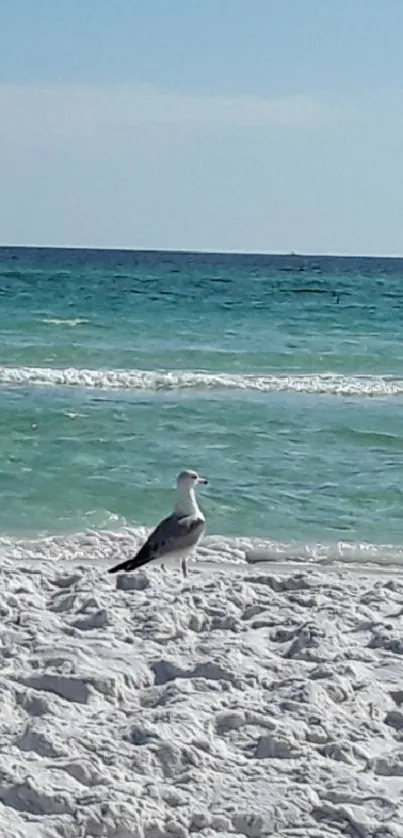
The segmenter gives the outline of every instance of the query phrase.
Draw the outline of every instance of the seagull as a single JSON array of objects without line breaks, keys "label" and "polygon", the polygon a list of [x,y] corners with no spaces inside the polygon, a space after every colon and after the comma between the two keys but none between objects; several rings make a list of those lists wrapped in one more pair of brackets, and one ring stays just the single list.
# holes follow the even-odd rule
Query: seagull
[{"label": "seagull", "polygon": [[209,481],[193,470],[184,470],[177,476],[177,490],[178,498],[177,503],[172,514],[160,522],[135,556],[108,569],[108,573],[115,573],[119,571],[132,571],[150,562],[165,565],[165,562],[181,560],[182,576],[187,577],[186,557],[196,547],[204,532],[206,521],[204,516],[198,505],[195,494],[195,487],[200,484],[206,485]]}]

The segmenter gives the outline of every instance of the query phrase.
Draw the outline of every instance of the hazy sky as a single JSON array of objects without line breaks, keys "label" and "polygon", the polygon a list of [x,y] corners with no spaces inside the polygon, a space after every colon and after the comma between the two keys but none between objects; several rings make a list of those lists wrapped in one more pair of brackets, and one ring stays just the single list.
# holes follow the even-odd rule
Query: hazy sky
[{"label": "hazy sky", "polygon": [[403,0],[6,0],[0,1],[0,243],[7,244],[286,252],[292,250],[313,253],[402,254],[403,246]]}]

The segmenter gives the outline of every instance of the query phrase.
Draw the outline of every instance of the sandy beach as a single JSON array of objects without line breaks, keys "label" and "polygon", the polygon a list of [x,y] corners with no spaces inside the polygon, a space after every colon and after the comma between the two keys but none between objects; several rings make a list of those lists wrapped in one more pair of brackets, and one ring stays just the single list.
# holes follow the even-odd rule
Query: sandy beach
[{"label": "sandy beach", "polygon": [[0,2],[0,232],[0,838],[403,838],[403,117],[403,0],[208,2],[66,2]]},{"label": "sandy beach", "polygon": [[150,838],[235,835],[322,838],[346,835],[361,838],[398,838],[403,835],[403,680],[403,583],[396,572],[379,569],[333,567],[207,562],[192,566],[185,587],[178,573],[163,575],[158,569],[108,578],[104,563],[37,561],[30,563],[6,560],[1,569],[1,740],[0,835],[22,838]]}]

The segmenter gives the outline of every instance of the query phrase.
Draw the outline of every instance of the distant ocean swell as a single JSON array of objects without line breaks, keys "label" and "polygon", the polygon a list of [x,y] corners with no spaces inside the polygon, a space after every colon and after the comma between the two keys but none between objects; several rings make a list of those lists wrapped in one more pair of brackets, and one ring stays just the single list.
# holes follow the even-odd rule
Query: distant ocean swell
[{"label": "distant ocean swell", "polygon": [[296,374],[269,375],[238,374],[184,370],[122,370],[37,367],[14,367],[0,366],[0,386],[62,386],[108,390],[206,390],[239,390],[265,392],[287,392],[324,395],[386,397],[403,395],[403,379],[387,376],[374,376],[370,375],[352,376],[329,373],[296,375]]}]

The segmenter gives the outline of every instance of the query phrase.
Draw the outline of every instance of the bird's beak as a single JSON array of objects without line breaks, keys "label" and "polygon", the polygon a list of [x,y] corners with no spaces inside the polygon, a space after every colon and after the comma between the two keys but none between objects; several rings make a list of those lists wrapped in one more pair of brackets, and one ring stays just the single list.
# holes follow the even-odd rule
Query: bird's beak
[{"label": "bird's beak", "polygon": [[200,476],[199,475],[197,482],[199,483],[197,484],[207,485],[208,483],[208,482],[207,478]]}]

